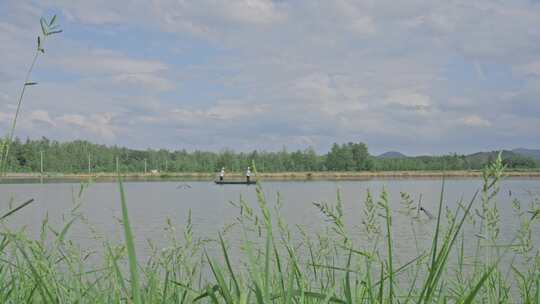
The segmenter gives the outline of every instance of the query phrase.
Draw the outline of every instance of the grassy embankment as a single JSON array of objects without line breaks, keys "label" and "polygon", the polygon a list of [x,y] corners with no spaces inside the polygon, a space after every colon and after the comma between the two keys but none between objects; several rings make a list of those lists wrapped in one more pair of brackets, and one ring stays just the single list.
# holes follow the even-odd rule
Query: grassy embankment
[{"label": "grassy embankment", "polygon": [[[483,174],[481,170],[470,170],[468,171],[458,170],[452,171],[383,171],[373,172],[369,171],[355,172],[286,172],[258,173],[258,178],[263,181],[285,181],[289,180],[294,181],[319,180],[355,180],[378,179],[409,178],[441,178],[444,176],[448,178],[480,178]],[[4,178],[10,180],[30,180],[49,179],[71,181],[84,181],[90,179],[97,181],[116,181],[117,177],[117,173],[103,173],[83,174],[46,173],[42,175],[39,173],[7,173]],[[205,180],[209,181],[217,178],[217,174],[213,173],[183,172],[143,173],[131,172],[133,173],[121,173],[125,180]],[[524,171],[505,171],[506,177],[540,178],[540,171],[528,170]],[[237,172],[228,172],[225,178],[229,180],[239,180],[244,179],[243,173]]]}]

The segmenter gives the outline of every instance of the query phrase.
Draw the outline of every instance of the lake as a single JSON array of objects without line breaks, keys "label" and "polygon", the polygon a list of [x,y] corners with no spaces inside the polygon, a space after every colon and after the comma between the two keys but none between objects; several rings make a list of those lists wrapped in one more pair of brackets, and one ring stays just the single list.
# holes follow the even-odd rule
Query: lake
[{"label": "lake", "polygon": [[[193,228],[196,236],[203,238],[215,238],[218,232],[233,221],[240,211],[229,203],[238,201],[241,196],[253,206],[257,206],[255,186],[237,185],[216,185],[208,181],[159,181],[151,182],[146,181],[128,182],[124,184],[132,227],[136,238],[137,251],[140,258],[145,258],[149,253],[148,239],[159,247],[166,246],[165,227],[168,218],[181,231],[191,209]],[[361,224],[363,203],[369,188],[376,199],[384,186],[388,190],[393,216],[393,229],[396,251],[404,259],[417,253],[412,244],[415,240],[411,230],[412,217],[399,211],[404,208],[400,202],[400,192],[408,192],[415,201],[422,195],[422,206],[436,216],[441,189],[441,179],[388,179],[383,180],[349,181],[309,181],[305,182],[291,181],[269,181],[262,184],[268,203],[274,207],[279,191],[282,201],[281,214],[292,229],[298,224],[309,232],[322,231],[328,224],[312,202],[323,202],[334,203],[339,188],[344,206],[345,221],[353,234],[361,235],[358,228]],[[10,199],[18,203],[31,198],[37,200],[8,219],[5,225],[11,229],[25,228],[31,236],[38,237],[42,221],[48,215],[49,223],[58,230],[62,229],[62,222],[68,221],[80,187],[79,183],[11,183],[0,185],[0,210],[7,210]],[[119,220],[121,216],[118,183],[91,183],[83,193],[80,210],[86,220],[76,220],[67,237],[87,247],[94,247],[96,235],[117,241],[124,239]],[[540,193],[540,179],[511,178],[503,181],[497,198],[501,220],[501,240],[511,240],[519,226],[512,209],[512,200],[519,199],[525,207]],[[450,179],[445,182],[444,203],[454,211],[460,198],[467,203],[482,184],[480,179]],[[426,244],[430,241],[434,230],[435,220],[428,220],[427,216],[421,214],[420,221],[414,221],[417,239]],[[539,242],[537,234],[535,242]]]}]

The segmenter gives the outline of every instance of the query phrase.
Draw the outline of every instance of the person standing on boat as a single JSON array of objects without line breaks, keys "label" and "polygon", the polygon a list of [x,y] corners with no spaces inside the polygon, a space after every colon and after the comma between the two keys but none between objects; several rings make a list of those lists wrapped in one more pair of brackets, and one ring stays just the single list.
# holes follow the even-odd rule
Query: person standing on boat
[{"label": "person standing on boat", "polygon": [[250,182],[250,177],[251,173],[249,165],[246,172],[246,180],[249,185]]},{"label": "person standing on boat", "polygon": [[219,178],[222,183],[224,179],[224,177],[225,171],[223,166],[220,172]]}]

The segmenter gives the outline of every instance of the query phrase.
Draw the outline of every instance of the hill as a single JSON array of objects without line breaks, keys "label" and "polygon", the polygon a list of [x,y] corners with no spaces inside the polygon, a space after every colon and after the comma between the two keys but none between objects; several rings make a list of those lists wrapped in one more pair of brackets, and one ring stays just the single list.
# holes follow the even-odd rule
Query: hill
[{"label": "hill", "polygon": [[[500,151],[492,151],[490,152],[479,152],[467,155],[466,154],[466,159],[470,162],[476,163],[480,163],[484,164],[495,159]],[[502,150],[502,155],[501,155],[503,159],[510,159],[519,157],[520,155],[512,151],[506,150]]]},{"label": "hill", "polygon": [[395,151],[391,151],[380,154],[376,157],[379,159],[400,159],[407,158],[407,156],[399,152]]},{"label": "hill", "polygon": [[512,152],[513,152],[520,155],[533,158],[537,160],[540,160],[540,149],[532,149],[520,148],[516,148],[518,149],[513,149]]}]

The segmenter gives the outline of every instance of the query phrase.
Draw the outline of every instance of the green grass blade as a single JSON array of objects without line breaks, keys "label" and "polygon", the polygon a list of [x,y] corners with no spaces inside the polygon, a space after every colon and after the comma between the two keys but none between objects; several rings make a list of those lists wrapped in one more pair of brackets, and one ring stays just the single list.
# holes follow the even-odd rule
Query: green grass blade
[{"label": "green grass blade", "polygon": [[280,291],[285,299],[286,295],[285,282],[284,283],[285,277],[282,268],[281,263],[280,256],[276,246],[273,243],[273,248],[277,273],[277,278],[278,276]]},{"label": "green grass blade", "polygon": [[131,292],[132,300],[134,304],[141,304],[142,302],[140,288],[138,268],[136,254],[134,244],[134,240],[129,220],[128,211],[122,180],[119,174],[118,176],[118,180],[120,195],[122,214],[122,220],[123,224],[128,257],[129,266],[131,282]]},{"label": "green grass blade", "polygon": [[371,266],[371,262],[367,257],[365,260],[366,267],[365,282],[365,286],[367,291],[368,297],[368,303],[375,303],[375,299],[372,286],[371,271],[372,267]]},{"label": "green grass blade", "polygon": [[496,265],[493,265],[482,277],[472,290],[469,293],[465,299],[462,303],[464,304],[468,304],[473,303],[475,297],[485,282],[490,276],[494,269],[495,269]]},{"label": "green grass blade", "polygon": [[[345,304],[349,303],[345,300],[339,298],[331,294],[326,294],[318,292],[308,291],[295,290],[291,293],[297,297],[302,297],[310,299],[314,299],[321,300],[326,301],[330,303],[335,303]],[[319,303],[318,301],[314,302],[306,300],[307,301],[296,301],[293,303]],[[275,300],[281,297],[281,295],[271,296],[271,300]],[[265,303],[263,302],[258,302],[261,303]]]},{"label": "green grass blade", "polygon": [[116,275],[119,284],[122,289],[122,290],[127,296],[128,292],[122,273],[118,264],[118,257],[114,255],[112,250],[109,244],[107,244],[107,250],[110,257],[112,261],[114,273]]},{"label": "green grass blade", "polygon": [[49,26],[53,26],[55,23],[57,15],[55,13],[51,19],[49,23]]},{"label": "green grass blade", "polygon": [[66,224],[60,233],[57,238],[59,242],[63,242],[65,237],[65,236],[69,230],[72,225],[78,217],[74,217]]},{"label": "green grass blade", "polygon": [[535,303],[540,303],[540,255],[537,255],[536,276],[536,299]]},{"label": "green grass blade", "polygon": [[239,285],[232,267],[226,247],[222,236],[219,232],[219,237],[220,243],[223,253],[226,265],[229,272],[233,281],[233,282],[235,289],[236,298],[239,299],[241,291]]},{"label": "green grass blade", "polygon": [[478,191],[476,191],[466,209],[459,223],[454,229],[453,234],[448,237],[445,241],[436,259],[435,263],[432,268],[429,269],[429,273],[421,293],[420,296],[419,302],[424,301],[428,303],[433,295],[433,290],[435,289],[442,274],[447,261],[449,253],[455,242],[467,217],[478,194]]},{"label": "green grass blade", "polygon": [[437,223],[436,226],[435,235],[433,239],[432,252],[432,257],[431,268],[432,270],[435,266],[436,259],[437,253],[438,241],[440,229],[440,225],[443,201],[444,197],[445,181],[444,176],[443,178],[441,188],[439,204],[438,209]]},{"label": "green grass blade", "polygon": [[258,304],[265,304],[266,302],[264,296],[265,296],[259,285],[255,282],[254,286],[255,290],[255,293],[257,301]]},{"label": "green grass blade", "polygon": [[21,209],[27,206],[33,202],[34,202],[34,199],[29,199],[18,206],[7,212],[4,215],[0,216],[0,221],[1,221],[8,217],[12,215]]},{"label": "green grass blade", "polygon": [[206,298],[210,298],[213,304],[214,303],[218,304],[219,302],[216,297],[215,294],[215,292],[219,290],[219,286],[217,285],[215,285],[211,287],[209,285],[206,289],[206,291],[193,299],[193,303],[194,303]]},{"label": "green grass blade", "polygon": [[295,272],[295,269],[293,265],[289,265],[290,270],[288,278],[287,291],[286,289],[285,299],[284,303],[288,304],[290,303],[294,303],[292,302],[293,292],[293,288]]},{"label": "green grass blade", "polygon": [[[345,278],[345,297],[348,304],[352,304],[353,303],[351,287],[350,282],[350,271],[346,271]],[[349,253],[346,268],[348,269],[350,268],[352,253],[350,250]]]},{"label": "green grass blade", "polygon": [[44,18],[41,18],[40,21],[40,23],[42,31],[43,36],[47,36],[48,34],[47,29],[46,22]]},{"label": "green grass blade", "polygon": [[28,264],[31,271],[32,277],[36,283],[36,285],[42,297],[45,302],[53,303],[57,302],[50,291],[47,285],[44,281],[44,276],[34,265],[34,264],[22,246],[16,242],[15,243],[17,247]]},{"label": "green grass blade", "polygon": [[170,273],[167,269],[165,276],[164,286],[162,294],[162,303],[166,303],[168,289],[169,283],[169,277]]},{"label": "green grass blade", "polygon": [[209,264],[219,287],[219,290],[224,299],[227,304],[234,304],[234,302],[224,278],[220,267],[213,261],[210,258],[207,253],[205,253],[207,260]]},{"label": "green grass blade", "polygon": [[380,278],[380,283],[381,281],[379,288],[379,293],[378,295],[379,299],[379,303],[383,304],[384,292],[384,280],[385,282],[384,275],[384,265],[385,264],[381,263]]}]

